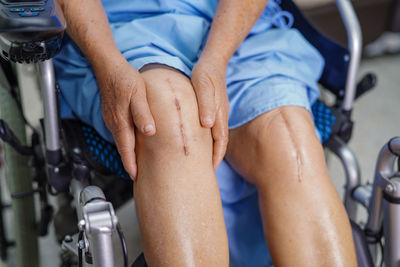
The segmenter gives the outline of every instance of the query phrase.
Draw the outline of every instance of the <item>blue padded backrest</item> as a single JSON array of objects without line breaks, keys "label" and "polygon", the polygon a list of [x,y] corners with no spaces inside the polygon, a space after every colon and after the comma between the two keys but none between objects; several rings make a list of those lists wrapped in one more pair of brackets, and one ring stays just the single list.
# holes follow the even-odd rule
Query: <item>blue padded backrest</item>
[{"label": "blue padded backrest", "polygon": [[95,129],[85,124],[81,124],[81,129],[83,133],[85,142],[90,152],[90,156],[93,160],[107,169],[113,175],[126,178],[129,177],[124,168],[122,163],[121,158],[115,146],[104,139],[97,133]]},{"label": "blue padded backrest", "polygon": [[326,37],[315,28],[309,22],[294,3],[290,0],[282,0],[281,4],[281,8],[291,13],[294,18],[294,23],[293,27],[299,30],[303,35],[321,54],[325,60],[325,65],[324,70],[319,82],[326,88],[339,97],[343,97],[347,75],[349,60],[350,59],[348,50],[342,46]]},{"label": "blue padded backrest", "polygon": [[316,101],[313,105],[312,108],[312,112],[315,126],[319,133],[321,139],[321,143],[324,144],[329,140],[332,133],[333,127],[335,125],[336,119],[335,115],[334,115],[329,107],[324,103],[320,101]]}]

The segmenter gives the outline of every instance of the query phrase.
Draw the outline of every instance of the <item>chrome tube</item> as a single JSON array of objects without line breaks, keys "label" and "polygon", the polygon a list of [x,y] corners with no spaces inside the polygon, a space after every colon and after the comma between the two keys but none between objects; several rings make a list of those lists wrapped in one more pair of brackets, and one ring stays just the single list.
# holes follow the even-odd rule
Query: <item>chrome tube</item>
[{"label": "chrome tube", "polygon": [[370,200],[372,195],[372,189],[371,185],[365,185],[361,186],[358,186],[353,192],[353,198],[358,202],[368,209]]},{"label": "chrome tube", "polygon": [[55,76],[53,64],[52,59],[51,59],[38,63],[38,67],[40,80],[40,84],[42,93],[44,110],[44,121],[46,149],[49,151],[58,151],[60,148],[59,123],[57,102],[56,87]]},{"label": "chrome tube", "polygon": [[346,83],[344,100],[342,104],[342,109],[346,111],[351,111],[356,93],[357,79],[357,75],[361,57],[362,51],[362,33],[358,19],[350,0],[336,0],[337,5],[345,27],[346,29],[348,41],[348,48],[350,52],[350,60]]},{"label": "chrome tube", "polygon": [[373,188],[372,199],[370,200],[368,220],[365,229],[369,232],[373,233],[377,233],[380,231],[382,224],[382,219],[383,211],[382,213],[383,190],[388,190],[390,191],[393,186],[387,179],[394,173],[394,167],[397,156],[392,153],[394,152],[400,155],[400,138],[394,138],[384,145],[380,152],[377,162],[376,168]]},{"label": "chrome tube", "polygon": [[81,181],[76,179],[72,179],[71,181],[70,188],[70,192],[74,198],[74,206],[76,207],[77,211],[76,210],[78,219],[79,222],[82,218],[83,220],[82,209],[83,205],[81,204],[80,199],[81,193],[85,187],[89,186],[89,184],[87,180]]},{"label": "chrome tube", "polygon": [[112,241],[112,234],[118,224],[118,220],[115,214],[112,204],[106,201],[104,194],[100,188],[95,186],[86,186],[80,194],[80,204],[82,212],[82,219],[79,224],[81,229],[83,230],[88,240],[88,247],[86,247],[91,253],[93,257],[93,265],[96,267],[111,267],[115,266],[114,261],[114,257]]},{"label": "chrome tube", "polygon": [[383,199],[384,221],[384,235],[385,245],[384,258],[385,266],[400,266],[400,202],[397,201],[400,199],[400,178],[395,178],[391,180],[394,185],[393,190],[389,193],[387,195],[394,199],[391,200]]},{"label": "chrome tube", "polygon": [[357,208],[357,204],[352,196],[353,191],[360,185],[361,175],[359,165],[356,157],[352,150],[347,146],[347,144],[337,137],[333,137],[328,141],[327,146],[340,160],[343,166],[345,172],[346,184],[344,200],[344,204],[349,217],[354,220],[356,219]]}]

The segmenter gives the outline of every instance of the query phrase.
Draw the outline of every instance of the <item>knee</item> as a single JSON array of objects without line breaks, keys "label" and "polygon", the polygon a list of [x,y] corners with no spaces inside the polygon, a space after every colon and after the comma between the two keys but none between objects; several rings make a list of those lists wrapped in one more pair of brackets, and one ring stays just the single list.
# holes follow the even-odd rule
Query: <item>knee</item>
[{"label": "knee", "polygon": [[286,175],[294,180],[301,182],[303,178],[303,170],[306,163],[305,160],[307,157],[307,147],[303,139],[306,135],[301,135],[302,128],[296,128],[296,124],[293,123],[293,118],[291,112],[279,107],[272,117],[271,125],[274,129],[269,137],[270,141],[275,140],[276,143],[276,147],[271,146],[270,142],[266,142],[262,140],[258,140],[263,151],[259,152],[264,155],[269,149],[274,148],[275,153],[272,154],[272,160],[281,162],[274,162],[275,166],[283,165]]},{"label": "knee", "polygon": [[178,72],[167,69],[152,69],[142,73],[146,83],[147,93],[147,97],[156,126],[156,134],[151,137],[144,136],[140,134],[137,135],[137,150],[138,154],[149,154],[154,159],[160,157],[189,157],[200,154],[208,154],[211,158],[212,152],[212,141],[210,129],[201,128],[199,120],[197,103],[194,91],[188,78]]},{"label": "knee", "polygon": [[[253,160],[252,166],[248,166],[246,171],[251,178],[252,182],[258,185],[262,186],[270,176],[274,179],[281,179],[291,183],[293,182],[298,183],[311,176],[317,169],[322,171],[325,165],[322,147],[316,135],[311,116],[307,110],[297,107],[282,107],[274,110],[261,116],[249,124],[241,134],[243,139],[247,139],[250,146],[250,156]],[[230,142],[234,142],[231,137]]]}]

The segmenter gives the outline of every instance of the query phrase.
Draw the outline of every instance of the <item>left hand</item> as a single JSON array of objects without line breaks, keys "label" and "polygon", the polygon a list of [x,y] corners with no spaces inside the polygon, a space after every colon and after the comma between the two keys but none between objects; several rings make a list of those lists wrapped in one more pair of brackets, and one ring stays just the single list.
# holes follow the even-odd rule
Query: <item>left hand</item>
[{"label": "left hand", "polygon": [[214,141],[213,148],[213,166],[215,170],[221,162],[225,154],[228,142],[228,129],[229,107],[229,103],[227,95],[226,82],[226,68],[227,64],[223,62],[219,62],[202,55],[194,67],[191,76],[191,80],[197,99],[199,110],[199,114],[201,125],[207,128],[211,128],[212,136]]}]

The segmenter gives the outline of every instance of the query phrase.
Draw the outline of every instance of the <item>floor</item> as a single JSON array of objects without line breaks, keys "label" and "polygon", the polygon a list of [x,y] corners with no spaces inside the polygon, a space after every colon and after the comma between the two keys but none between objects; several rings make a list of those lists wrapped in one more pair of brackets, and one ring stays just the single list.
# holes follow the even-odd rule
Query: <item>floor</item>
[{"label": "floor", "polygon": [[[354,134],[350,146],[358,157],[362,172],[362,179],[364,182],[372,180],[377,156],[381,147],[392,137],[400,134],[399,106],[400,100],[400,77],[399,73],[400,65],[400,55],[393,55],[363,61],[360,70],[360,76],[370,71],[378,75],[378,85],[373,91],[360,98],[355,105],[353,117],[355,122]],[[137,222],[134,216],[134,207],[132,200],[116,212],[121,223],[128,241],[128,246],[131,263],[140,251],[140,238],[138,234],[138,227]],[[41,238],[39,242],[40,250],[41,267],[51,267],[58,266],[59,262],[58,259],[59,247],[51,233],[48,237]],[[24,99],[27,100],[26,106],[33,107],[27,104],[38,98],[36,91],[29,86],[35,83],[32,73],[34,71],[29,67],[25,67],[20,68],[25,78],[21,80],[23,88],[29,88],[29,90],[24,90]],[[330,172],[334,183],[340,194],[342,194],[344,181],[342,167],[338,161],[334,156],[328,155],[328,163]],[[115,255],[117,266],[122,266],[122,260],[118,238],[114,238]],[[31,119],[36,118],[42,113],[38,104],[26,115]],[[12,263],[13,251],[10,251],[11,260],[9,264],[0,262],[0,267],[6,266],[15,267]],[[359,219],[364,221],[366,211],[360,210]],[[11,223],[8,215],[8,226],[11,234]],[[3,184],[3,177],[0,180]]]}]

